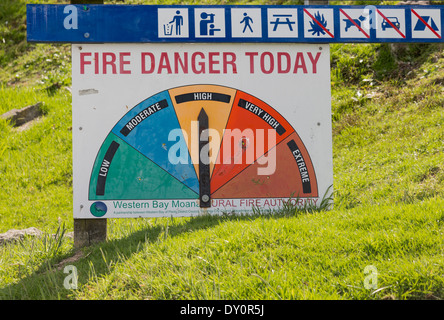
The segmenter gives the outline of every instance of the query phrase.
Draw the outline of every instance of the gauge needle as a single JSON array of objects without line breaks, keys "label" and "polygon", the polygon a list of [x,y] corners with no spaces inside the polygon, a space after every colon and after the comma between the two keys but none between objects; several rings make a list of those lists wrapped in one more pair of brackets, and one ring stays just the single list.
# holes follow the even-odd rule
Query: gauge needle
[{"label": "gauge needle", "polygon": [[208,120],[208,116],[203,108],[202,108],[198,116],[199,128],[199,177],[200,207],[207,208],[211,206],[210,195],[210,182],[209,149],[209,139]]}]

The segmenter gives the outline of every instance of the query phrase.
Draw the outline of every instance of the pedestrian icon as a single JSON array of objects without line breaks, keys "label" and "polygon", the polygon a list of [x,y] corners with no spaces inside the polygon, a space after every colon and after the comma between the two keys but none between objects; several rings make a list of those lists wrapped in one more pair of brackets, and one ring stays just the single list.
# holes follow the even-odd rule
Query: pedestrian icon
[{"label": "pedestrian icon", "polygon": [[195,17],[196,37],[225,37],[225,17],[223,9],[207,9],[204,8],[200,9],[195,9]]},{"label": "pedestrian icon", "polygon": [[247,28],[247,26],[252,34],[253,30],[250,24],[251,23],[253,23],[253,19],[250,17],[249,17],[247,13],[243,13],[244,17],[242,21],[240,23],[242,24],[243,22],[244,26],[242,33],[246,33],[245,32]]},{"label": "pedestrian icon", "polygon": [[181,8],[180,10],[176,8],[158,8],[158,33],[160,38],[186,38],[189,36],[188,13],[188,8]]},{"label": "pedestrian icon", "polygon": [[261,8],[233,8],[230,10],[231,16],[231,22],[232,38],[261,38],[262,34]]}]

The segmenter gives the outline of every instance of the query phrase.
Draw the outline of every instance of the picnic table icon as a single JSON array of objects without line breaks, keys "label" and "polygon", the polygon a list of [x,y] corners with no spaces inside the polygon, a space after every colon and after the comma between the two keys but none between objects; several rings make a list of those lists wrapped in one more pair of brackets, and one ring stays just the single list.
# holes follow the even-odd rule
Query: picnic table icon
[{"label": "picnic table icon", "polygon": [[[293,29],[292,25],[296,23],[295,21],[291,21],[290,18],[293,16],[290,14],[273,14],[273,17],[277,19],[273,21],[270,21],[270,24],[274,24],[273,31],[276,31],[279,24],[280,25],[286,25],[288,26],[290,31],[293,31]],[[285,20],[281,20],[281,18],[285,18]]]}]

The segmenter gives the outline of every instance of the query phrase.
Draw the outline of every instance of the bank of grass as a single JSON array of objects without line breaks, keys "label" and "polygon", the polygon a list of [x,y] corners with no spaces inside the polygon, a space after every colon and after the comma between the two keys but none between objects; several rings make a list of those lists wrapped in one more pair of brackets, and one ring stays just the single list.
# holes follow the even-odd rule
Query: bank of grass
[{"label": "bank of grass", "polygon": [[0,225],[0,232],[4,232],[10,229],[24,229],[32,226],[49,230],[56,229],[59,220],[66,222],[71,225],[72,207],[71,203],[72,187],[71,100],[70,93],[65,89],[61,89],[56,93],[52,93],[47,90],[30,87],[0,87],[0,114],[8,110],[21,108],[42,101],[43,116],[24,127],[15,128],[4,119],[0,118]]},{"label": "bank of grass", "polygon": [[[444,55],[443,44],[439,45],[405,45],[397,50],[404,51],[403,61],[396,57],[396,49],[391,52],[392,60],[381,62],[378,58],[378,51],[388,50],[383,46],[365,46],[347,54],[351,64],[347,67],[341,68],[333,63],[332,76],[332,115],[333,119],[335,187],[338,197],[347,208],[362,204],[409,203],[444,194],[444,129],[444,110]],[[378,71],[368,67],[377,64],[386,70],[382,76],[378,76]],[[357,71],[354,78],[347,77],[349,70]],[[339,48],[343,54],[354,47],[349,44],[347,49]],[[357,69],[356,63],[365,65]],[[409,58],[406,53],[413,54]],[[343,55],[338,59],[346,59]]]},{"label": "bank of grass", "polygon": [[[59,260],[36,239],[29,240],[0,249],[2,258],[0,297],[18,299],[260,299],[443,299],[444,278],[443,249],[444,202],[442,198],[433,198],[412,204],[368,206],[298,215],[271,215],[115,220],[109,221],[109,242],[83,250],[83,257],[60,264],[60,259],[70,255],[66,239],[58,254]],[[78,290],[66,290],[63,285],[67,273],[63,273],[65,265],[75,265],[78,272]],[[373,273],[364,273],[370,267]],[[367,277],[369,286],[364,286]]]},{"label": "bank of grass", "polygon": [[[185,218],[120,219],[108,220],[108,241],[74,253],[72,239],[63,235],[72,230],[71,99],[69,89],[69,49],[47,45],[14,49],[14,43],[8,41],[0,74],[0,112],[42,101],[45,115],[24,130],[15,128],[0,118],[0,231],[37,227],[46,233],[42,238],[29,238],[0,247],[0,299],[371,299],[444,299],[444,153],[443,45],[409,45],[398,47],[377,44],[365,45],[332,45],[332,104],[335,207],[329,211],[288,210],[272,215],[257,211],[251,216],[216,216]],[[78,269],[78,289],[66,290],[64,267],[71,265]],[[22,61],[37,62],[31,68]],[[8,34],[18,30],[7,29]]]},{"label": "bank of grass", "polygon": [[[444,299],[444,251],[443,148],[442,49],[433,49],[430,58],[419,67],[412,70],[415,74],[401,84],[395,79],[380,80],[373,85],[363,85],[359,81],[345,85],[333,85],[334,169],[335,208],[329,211],[311,212],[291,210],[273,215],[231,216],[142,219],[117,219],[108,221],[108,242],[75,253],[72,249],[72,239],[64,237],[58,244],[52,237],[28,239],[1,247],[0,298],[22,299]],[[17,131],[6,124],[0,141],[2,181],[0,219],[3,230],[33,226],[43,229],[47,234],[54,233],[59,223],[65,223],[66,232],[72,230],[71,207],[70,91],[60,89],[53,93],[43,90],[2,88],[5,97],[27,104],[39,100],[44,101],[46,116],[25,131]],[[63,272],[65,265],[75,265],[78,271],[78,290],[66,290],[63,285],[67,273]],[[369,265],[377,274],[365,273]],[[367,278],[374,287],[364,287]],[[341,104],[350,104],[342,110]],[[372,97],[362,97],[373,92]]]},{"label": "bank of grass", "polygon": [[[299,216],[264,216],[214,219],[197,218],[193,221],[177,226],[174,220],[166,220],[147,246],[143,240],[139,249],[120,263],[114,264],[111,258],[115,253],[112,244],[110,250],[103,254],[103,265],[111,266],[109,274],[101,278],[100,285],[85,291],[75,291],[76,298],[97,298],[102,299],[119,297],[142,299],[346,299],[391,298],[423,298],[442,297],[443,292],[444,270],[442,263],[442,228],[443,220],[442,199],[409,206],[403,205],[396,208],[386,206],[378,208],[365,207]],[[364,268],[370,264],[378,270],[376,288],[372,290],[364,288]],[[204,223],[193,232],[186,229],[199,223]],[[377,287],[386,289],[375,292]]]}]

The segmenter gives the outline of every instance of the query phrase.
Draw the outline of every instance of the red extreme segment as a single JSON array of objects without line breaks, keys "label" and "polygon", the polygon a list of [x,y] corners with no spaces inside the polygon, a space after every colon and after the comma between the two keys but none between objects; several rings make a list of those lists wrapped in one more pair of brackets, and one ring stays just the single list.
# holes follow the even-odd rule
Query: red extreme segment
[{"label": "red extreme segment", "polygon": [[[277,198],[318,197],[318,193],[317,182],[312,162],[308,153],[297,133],[294,132],[265,155],[276,159],[276,167],[274,173],[267,175],[258,175],[258,169],[264,166],[259,164],[259,159],[245,169],[212,194],[212,199],[249,198]],[[298,147],[299,151],[292,151],[288,145],[292,140]],[[304,184],[309,184],[309,193],[304,193]],[[274,156],[269,155],[274,152]]]}]

